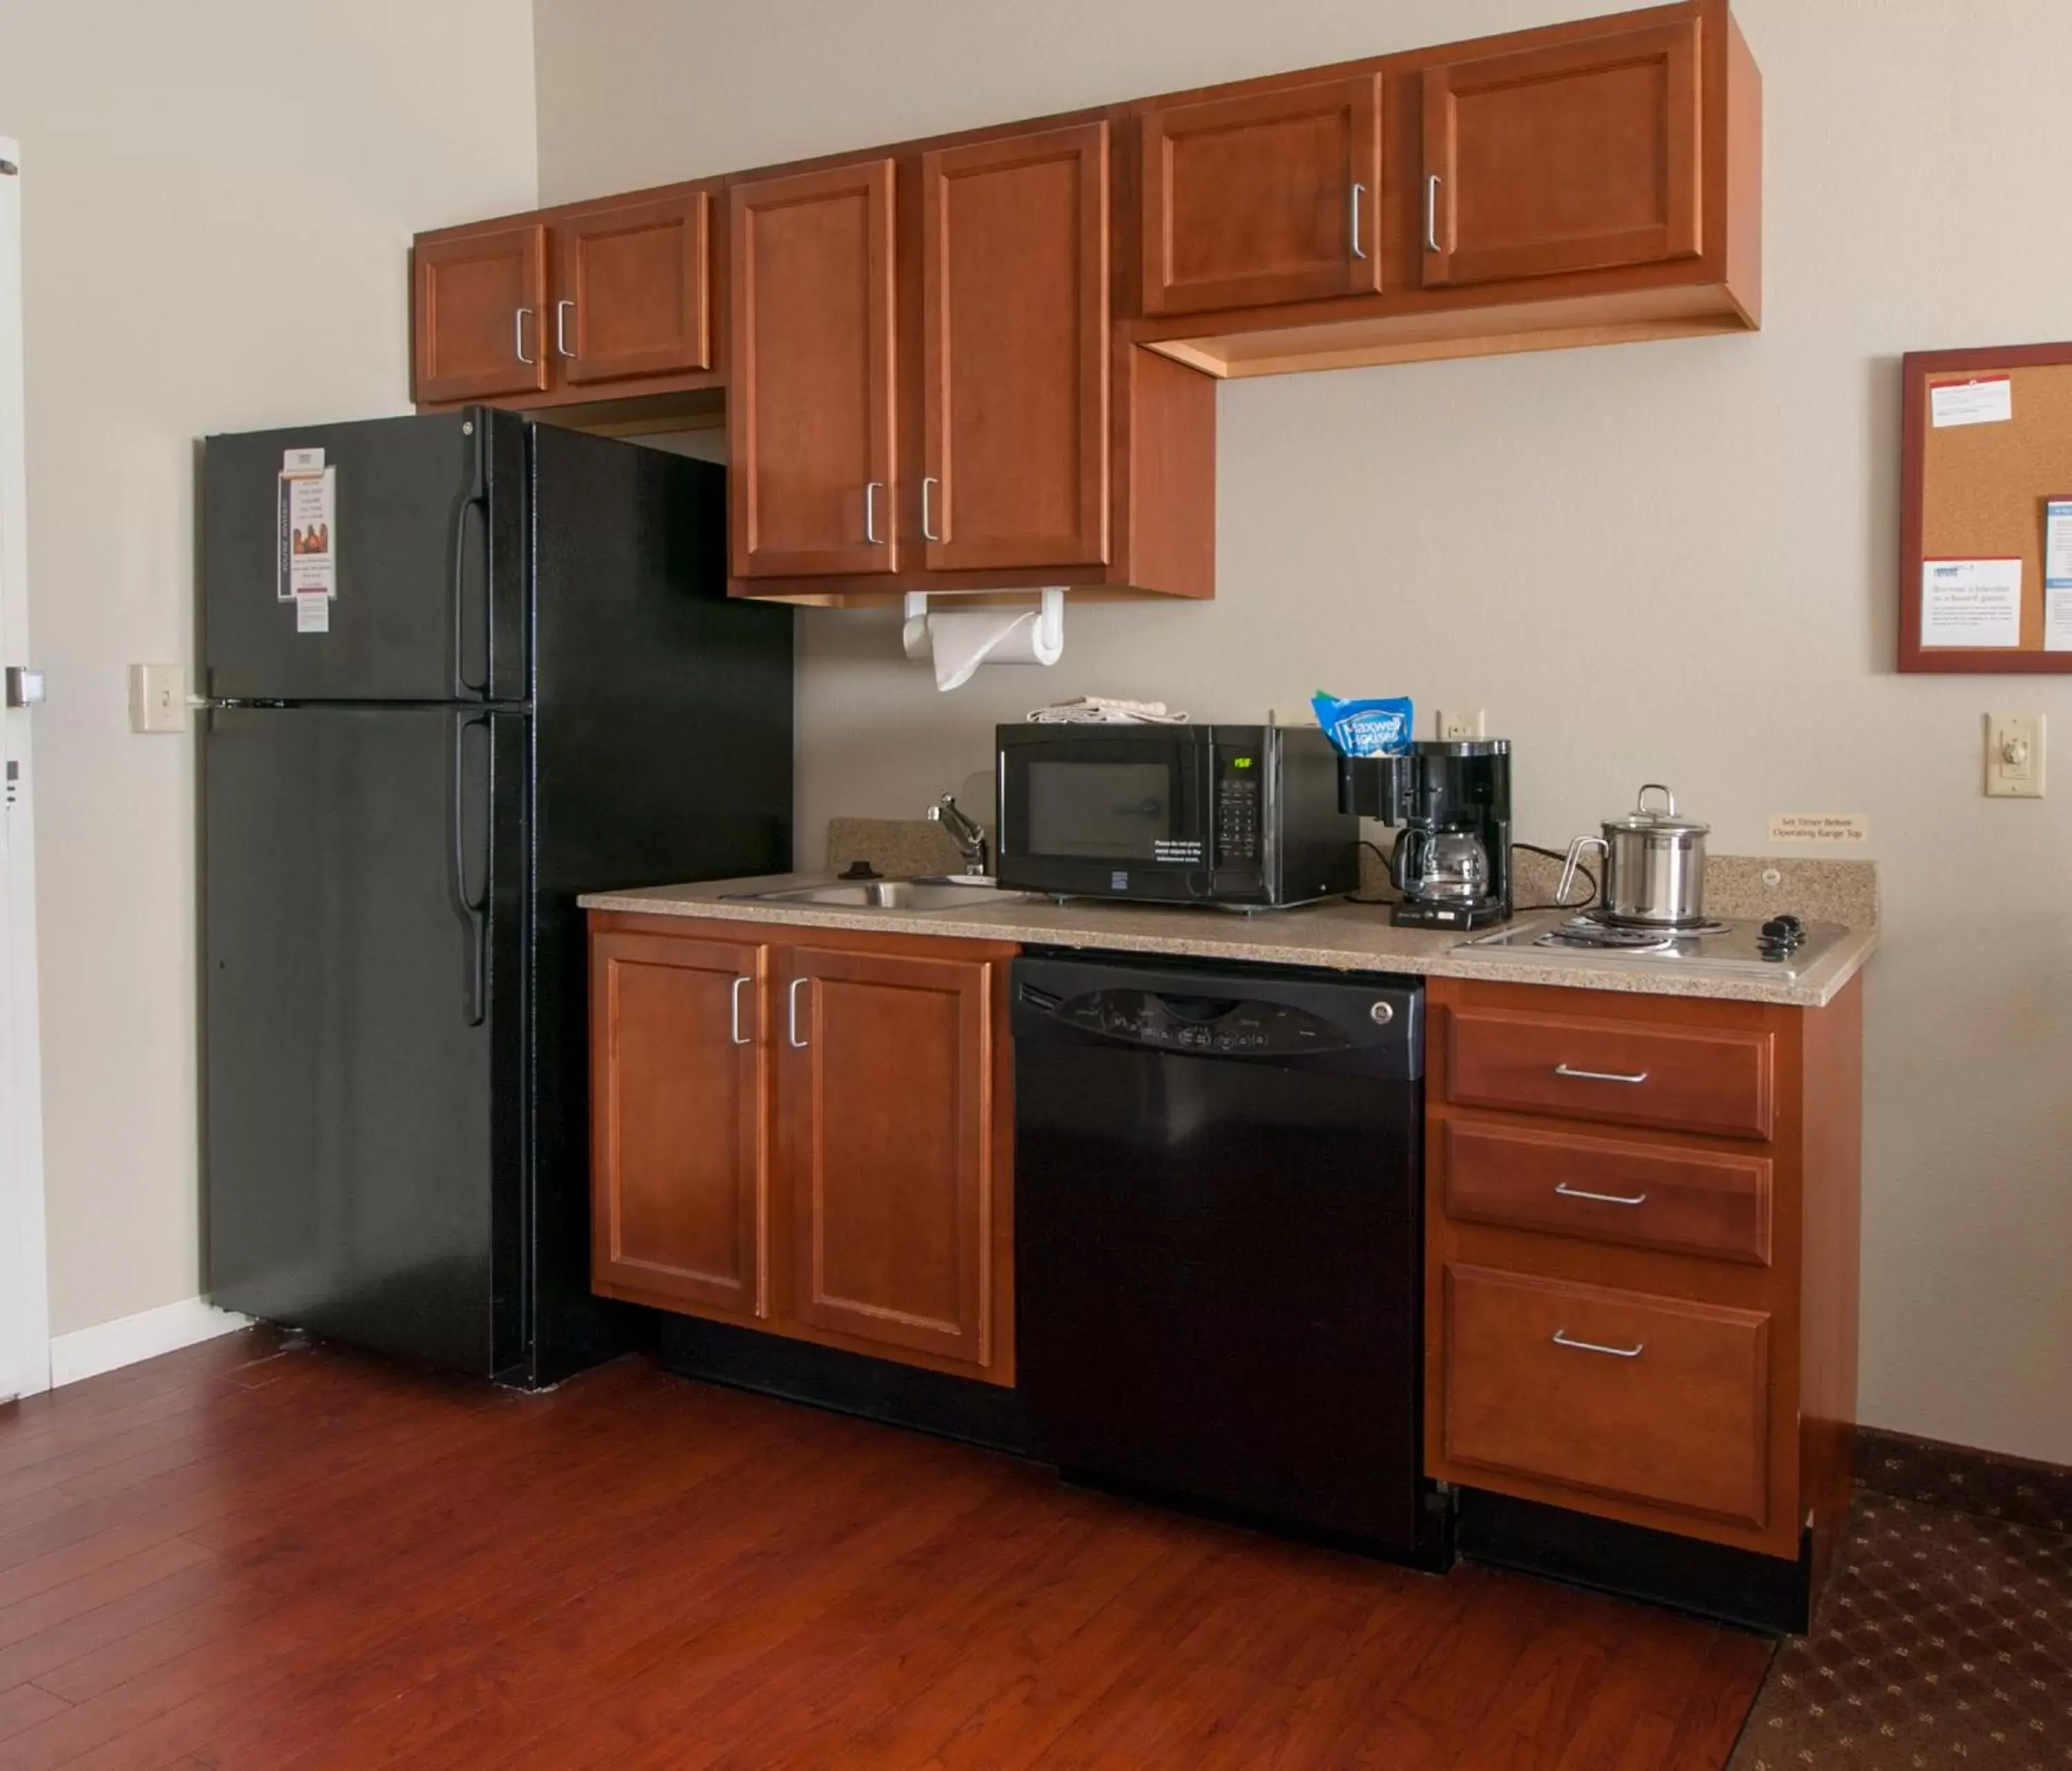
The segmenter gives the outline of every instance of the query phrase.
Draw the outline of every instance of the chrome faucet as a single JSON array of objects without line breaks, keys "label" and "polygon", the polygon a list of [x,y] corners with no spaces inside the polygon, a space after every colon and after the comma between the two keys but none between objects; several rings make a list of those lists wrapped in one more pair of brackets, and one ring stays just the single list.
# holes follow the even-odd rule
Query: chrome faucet
[{"label": "chrome faucet", "polygon": [[983,827],[959,807],[952,793],[946,793],[926,811],[926,818],[941,825],[961,852],[965,863],[964,873],[975,877],[989,874],[988,840]]}]

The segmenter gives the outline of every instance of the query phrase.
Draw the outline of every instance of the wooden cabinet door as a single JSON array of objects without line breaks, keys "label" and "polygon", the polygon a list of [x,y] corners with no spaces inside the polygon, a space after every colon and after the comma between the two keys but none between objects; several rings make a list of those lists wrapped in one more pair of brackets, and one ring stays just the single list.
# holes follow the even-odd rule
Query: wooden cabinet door
[{"label": "wooden cabinet door", "polygon": [[1108,557],[1108,125],[1099,122],[932,151],[923,157],[925,456],[919,514],[928,568],[955,570],[1104,563]]},{"label": "wooden cabinet door", "polygon": [[780,1123],[792,1228],[790,1311],[804,1325],[854,1342],[925,1352],[978,1368],[991,1362],[993,1198],[991,962],[844,951],[801,945],[783,952],[783,999],[779,1004]]},{"label": "wooden cabinet door", "polygon": [[1424,72],[1424,283],[1460,285],[1659,261],[1698,253],[1700,246],[1700,22],[1695,18],[1505,55],[1433,66]]},{"label": "wooden cabinet door", "polygon": [[1177,314],[1379,291],[1381,76],[1368,75],[1154,110],[1142,120],[1143,304],[1147,314]]},{"label": "wooden cabinet door", "polygon": [[413,253],[413,316],[416,401],[427,403],[501,397],[546,390],[549,360],[541,325],[545,301],[544,228],[532,224],[418,243]]},{"label": "wooden cabinet door", "polygon": [[593,1103],[592,1284],[599,1293],[667,1309],[753,1321],[768,1314],[766,1237],[769,1087],[765,947],[665,935],[599,933],[591,941]]},{"label": "wooden cabinet door", "polygon": [[647,202],[589,208],[554,224],[552,240],[555,290],[550,340],[563,381],[577,384],[627,377],[696,372],[710,368],[707,191],[698,189]]},{"label": "wooden cabinet door", "polygon": [[899,495],[895,462],[893,161],[884,158],[816,172],[747,183],[730,190],[730,429],[733,572],[743,577],[889,572],[897,569]]}]

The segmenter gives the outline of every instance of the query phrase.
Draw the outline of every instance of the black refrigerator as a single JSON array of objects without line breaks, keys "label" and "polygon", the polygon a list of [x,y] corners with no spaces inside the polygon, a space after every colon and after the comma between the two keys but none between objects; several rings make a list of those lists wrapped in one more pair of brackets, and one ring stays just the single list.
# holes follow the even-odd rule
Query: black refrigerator
[{"label": "black refrigerator", "polygon": [[[551,1383],[623,1346],[627,1313],[589,1292],[586,972],[580,891],[786,870],[791,863],[793,641],[790,609],[727,599],[725,475],[717,466],[480,408],[453,413],[209,438],[204,451],[200,736],[205,1242],[209,1296],[223,1306],[426,1364],[524,1386]],[[305,475],[331,473],[323,528],[335,595],[293,593],[287,468]]]}]

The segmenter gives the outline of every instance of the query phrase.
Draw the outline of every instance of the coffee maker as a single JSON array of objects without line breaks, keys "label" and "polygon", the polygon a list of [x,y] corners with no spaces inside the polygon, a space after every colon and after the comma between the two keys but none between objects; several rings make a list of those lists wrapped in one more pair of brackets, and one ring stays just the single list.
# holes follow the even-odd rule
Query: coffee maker
[{"label": "coffee maker", "polygon": [[1390,873],[1400,897],[1390,918],[1397,926],[1470,930],[1505,921],[1512,914],[1511,857],[1511,759],[1507,739],[1417,742],[1406,755],[1339,758],[1339,808],[1400,828]]}]

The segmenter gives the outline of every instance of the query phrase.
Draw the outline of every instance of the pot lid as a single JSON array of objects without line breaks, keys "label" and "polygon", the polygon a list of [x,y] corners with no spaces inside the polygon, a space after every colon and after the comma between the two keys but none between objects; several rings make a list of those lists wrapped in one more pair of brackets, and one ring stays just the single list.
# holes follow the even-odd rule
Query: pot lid
[{"label": "pot lid", "polygon": [[[1702,836],[1709,833],[1709,824],[1678,815],[1674,795],[1666,786],[1651,783],[1640,788],[1633,812],[1605,821],[1605,830],[1666,835]],[[1660,795],[1661,803],[1651,807],[1649,795]]]}]

